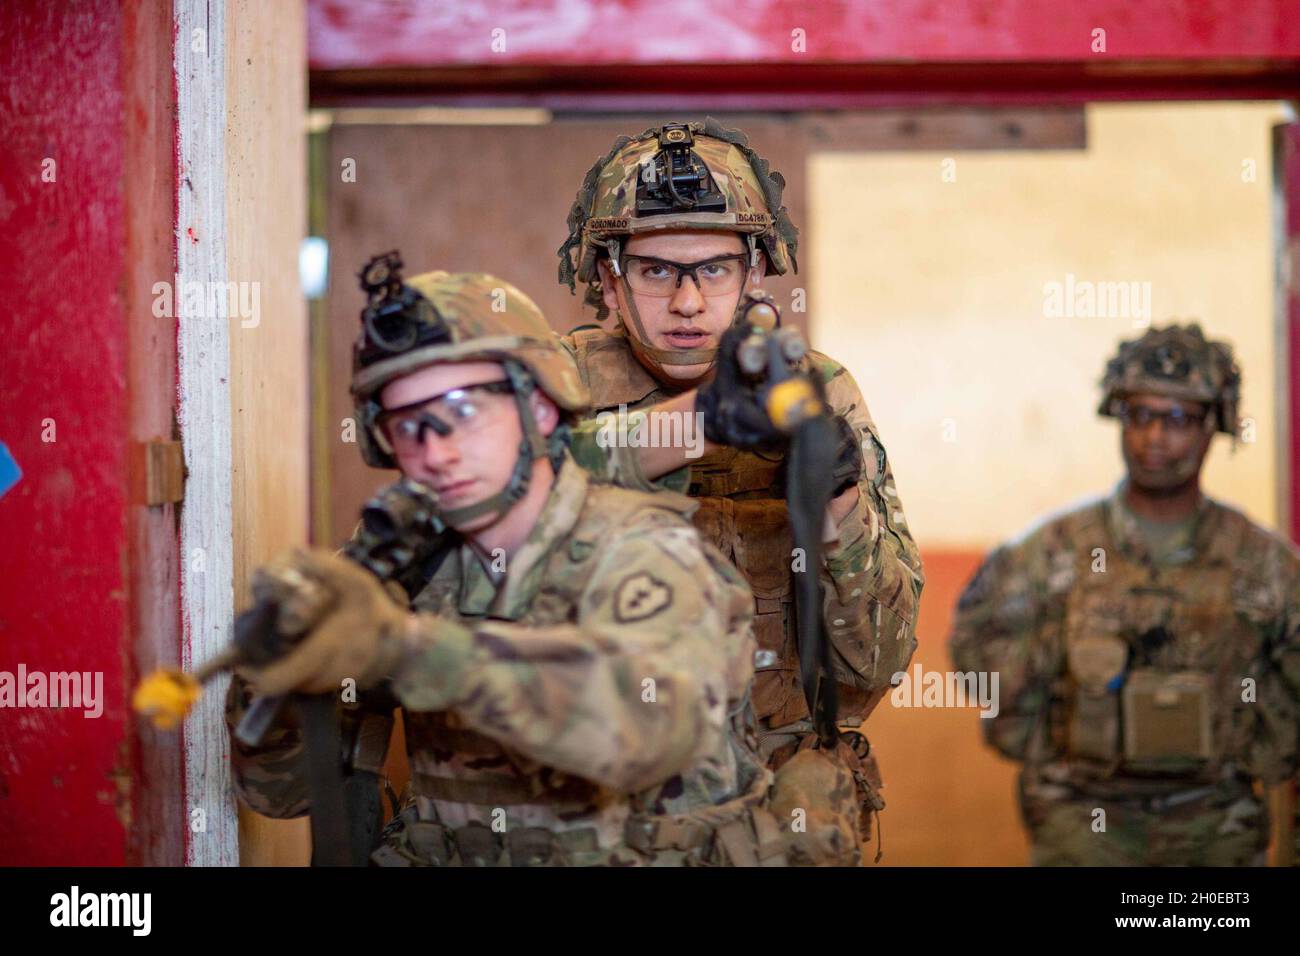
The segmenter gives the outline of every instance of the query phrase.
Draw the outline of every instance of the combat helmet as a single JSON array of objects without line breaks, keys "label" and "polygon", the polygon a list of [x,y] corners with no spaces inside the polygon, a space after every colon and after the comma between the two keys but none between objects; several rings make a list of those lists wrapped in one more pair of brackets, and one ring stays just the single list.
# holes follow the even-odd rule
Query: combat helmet
[{"label": "combat helmet", "polygon": [[354,344],[352,392],[360,434],[359,441],[365,463],[376,468],[397,468],[391,447],[374,422],[383,410],[379,393],[393,380],[430,365],[447,362],[496,361],[502,364],[514,395],[524,433],[514,474],[504,490],[484,502],[440,514],[451,524],[491,511],[504,511],[526,493],[533,460],[543,455],[558,461],[568,440],[568,428],[562,425],[547,439],[541,435],[528,404],[528,396],[535,387],[572,416],[580,416],[590,408],[590,396],[571,360],[539,309],[525,293],[503,280],[484,273],[428,272],[403,281],[401,256],[395,251],[372,258],[359,275],[368,298],[361,315],[362,329]]},{"label": "combat helmet", "polygon": [[[596,308],[598,320],[607,317],[596,260],[605,255],[618,276],[623,243],[629,236],[667,229],[699,229],[735,231],[745,238],[752,267],[761,255],[767,256],[768,271],[782,275],[797,268],[798,232],[781,201],[786,181],[748,146],[747,136],[708,117],[704,123],[672,124],[649,128],[636,137],[621,136],[610,151],[589,169],[568,216],[569,236],[559,249],[559,281],[575,290],[575,280],[586,284],[585,301]],[[627,332],[637,354],[651,365],[693,365],[712,360],[717,349],[665,350],[651,346],[633,302],[629,297],[632,326]]]},{"label": "combat helmet", "polygon": [[1147,393],[1207,404],[1215,414],[1217,430],[1233,435],[1237,432],[1241,375],[1228,342],[1208,341],[1197,323],[1150,329],[1138,339],[1121,342],[1117,355],[1108,362],[1102,382],[1103,397],[1097,413],[1104,416],[1119,417],[1124,397],[1136,393]]}]

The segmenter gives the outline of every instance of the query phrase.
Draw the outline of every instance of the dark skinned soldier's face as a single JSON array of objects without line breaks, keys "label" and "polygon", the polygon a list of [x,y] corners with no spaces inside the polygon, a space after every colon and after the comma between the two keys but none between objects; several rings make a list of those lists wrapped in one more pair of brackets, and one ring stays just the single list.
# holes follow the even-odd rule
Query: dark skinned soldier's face
[{"label": "dark skinned soldier's face", "polygon": [[1212,423],[1207,423],[1208,408],[1203,404],[1138,392],[1126,398],[1122,416],[1121,445],[1130,483],[1143,492],[1156,495],[1176,492],[1197,480],[1213,435]]}]

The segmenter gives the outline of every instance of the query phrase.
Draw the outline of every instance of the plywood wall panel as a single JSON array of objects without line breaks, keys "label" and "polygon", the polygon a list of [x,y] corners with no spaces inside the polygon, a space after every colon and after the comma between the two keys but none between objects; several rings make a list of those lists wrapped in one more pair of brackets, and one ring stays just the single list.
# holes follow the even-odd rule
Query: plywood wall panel
[{"label": "plywood wall panel", "polygon": [[[307,542],[309,505],[308,317],[299,282],[297,254],[306,225],[305,53],[305,9],[301,0],[261,3],[254,0],[231,0],[227,5],[227,257],[230,279],[256,289],[257,315],[234,317],[229,321],[232,441],[232,495],[235,607],[246,606],[251,571],[280,552]],[[273,821],[243,810],[240,825],[241,860],[245,865],[305,863],[309,853],[306,820]]]}]

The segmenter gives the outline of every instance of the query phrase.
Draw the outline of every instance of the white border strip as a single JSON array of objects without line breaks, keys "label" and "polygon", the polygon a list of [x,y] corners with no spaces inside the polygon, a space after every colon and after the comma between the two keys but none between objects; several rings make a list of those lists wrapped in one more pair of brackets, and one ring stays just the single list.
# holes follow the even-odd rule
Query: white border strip
[{"label": "white border strip", "polygon": [[[226,281],[226,133],[225,0],[174,0],[178,140],[177,271],[173,296],[178,321],[179,417],[188,477],[181,514],[180,549],[182,626],[181,662],[187,670],[215,656],[229,641],[233,616],[232,461],[229,327],[227,319],[185,314],[186,283],[198,282],[206,290]],[[239,865],[238,819],[232,784],[223,711],[227,680],[212,680],[184,726],[186,864],[193,866]]]}]

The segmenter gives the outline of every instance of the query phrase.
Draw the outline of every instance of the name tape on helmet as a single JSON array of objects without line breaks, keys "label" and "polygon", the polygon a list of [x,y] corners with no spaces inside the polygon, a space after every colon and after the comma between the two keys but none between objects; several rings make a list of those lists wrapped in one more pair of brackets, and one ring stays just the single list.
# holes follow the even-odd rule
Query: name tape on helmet
[{"label": "name tape on helmet", "polygon": [[627,231],[630,227],[630,222],[628,218],[624,217],[594,217],[588,220],[587,228],[592,231]]}]

